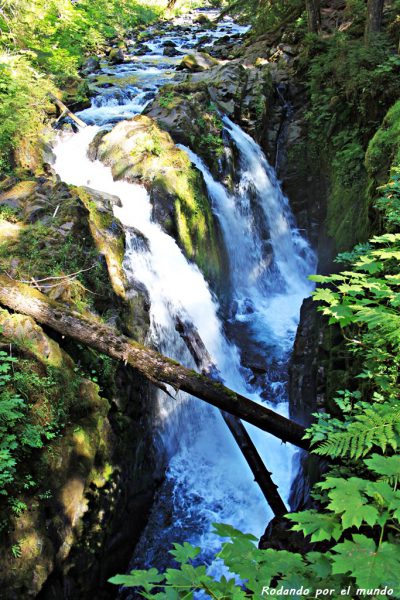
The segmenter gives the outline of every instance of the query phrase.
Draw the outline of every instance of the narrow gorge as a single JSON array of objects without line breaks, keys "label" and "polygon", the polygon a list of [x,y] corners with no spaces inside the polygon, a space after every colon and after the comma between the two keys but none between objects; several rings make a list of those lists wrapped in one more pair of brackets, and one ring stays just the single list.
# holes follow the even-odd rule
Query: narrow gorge
[{"label": "narrow gorge", "polygon": [[[97,56],[92,55],[81,65],[78,92],[62,98],[73,112],[61,112],[40,142],[19,147],[18,167],[0,182],[1,275],[47,297],[58,311],[63,307],[90,321],[94,330],[105,326],[189,369],[193,377],[199,372],[236,393],[308,428],[315,412],[336,414],[334,395],[347,386],[340,408],[352,397],[359,357],[353,362],[341,337],[349,316],[332,290],[339,277],[335,253],[347,251],[346,260],[356,260],[349,249],[379,231],[378,218],[368,199],[378,183],[384,184],[389,164],[378,172],[369,156],[354,176],[339,170],[364,162],[364,151],[352,133],[338,133],[334,160],[324,155],[316,140],[328,117],[312,104],[319,93],[307,77],[319,78],[317,38],[304,51],[298,9],[262,34],[248,17],[201,2],[198,8],[125,31]],[[328,469],[328,462],[243,421],[242,434],[233,435],[226,412],[177,388],[145,376],[127,360],[120,362],[50,325],[20,313],[4,300],[0,315],[3,387],[14,377],[17,401],[12,416],[23,438],[16,495],[11,493],[16,461],[4,473],[4,494],[3,546],[9,549],[0,560],[4,598],[131,600],[141,597],[180,598],[184,592],[163,589],[162,576],[145,586],[142,572],[149,569],[173,573],[184,553],[191,568],[207,567],[186,598],[228,598],[257,597],[250,578],[233,569],[224,539],[229,536],[240,545],[243,531],[261,551],[284,552],[289,571],[291,556],[305,555],[308,567],[319,552],[330,551],[324,535],[290,532],[285,512],[315,511],[328,503],[310,490]],[[339,23],[353,25],[341,2],[322,5],[322,26],[327,40]],[[265,585],[306,586],[298,564],[291,575],[271,568]],[[330,329],[310,297],[316,284],[333,271],[328,287],[315,293],[320,305],[333,299]],[[223,584],[233,576],[223,595],[210,591],[205,576]],[[32,414],[27,430],[18,425],[27,399]],[[267,484],[251,466],[254,455],[266,470]],[[307,439],[326,441],[326,434],[315,430]],[[345,198],[360,191],[358,207]],[[316,578],[328,578],[328,571],[318,565]],[[305,61],[314,60],[314,73],[306,71]],[[350,297],[360,291],[349,282]]]}]

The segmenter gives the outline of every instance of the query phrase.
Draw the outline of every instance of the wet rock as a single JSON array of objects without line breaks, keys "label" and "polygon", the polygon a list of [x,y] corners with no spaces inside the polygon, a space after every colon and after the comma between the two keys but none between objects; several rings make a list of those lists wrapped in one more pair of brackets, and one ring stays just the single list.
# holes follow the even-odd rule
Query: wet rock
[{"label": "wet rock", "polygon": [[94,73],[100,69],[100,61],[98,57],[97,56],[93,56],[88,58],[84,64],[84,65],[82,70],[85,75],[89,75],[93,73]]},{"label": "wet rock", "polygon": [[120,64],[124,63],[124,53],[122,49],[120,48],[112,48],[109,53],[108,56],[108,60],[110,64]]},{"label": "wet rock", "polygon": [[209,44],[213,41],[213,38],[209,35],[205,35],[200,38],[198,42],[197,47],[200,47],[204,45]]},{"label": "wet rock", "polygon": [[165,46],[163,50],[163,55],[166,56],[171,57],[178,56],[182,54],[183,53],[176,48],[177,47],[171,46]]},{"label": "wet rock", "polygon": [[135,54],[138,56],[143,56],[149,54],[151,54],[151,48],[145,44],[138,46],[135,49]]},{"label": "wet rock", "polygon": [[172,47],[174,48],[178,45],[172,40],[167,40],[163,43],[163,47]]},{"label": "wet rock", "polygon": [[181,63],[178,65],[177,70],[187,70],[193,72],[200,72],[205,71],[212,68],[219,64],[219,61],[207,53],[201,52],[191,54],[187,55],[183,58]]},{"label": "wet rock", "polygon": [[164,229],[175,237],[189,259],[196,261],[210,279],[219,280],[222,275],[223,256],[221,250],[219,235],[200,173],[193,167],[185,152],[175,146],[169,134],[159,128],[156,122],[146,116],[137,116],[129,121],[124,121],[116,125],[113,130],[103,137],[97,147],[97,158],[110,166],[115,179],[123,179],[145,185],[149,192],[153,205],[153,214]]}]

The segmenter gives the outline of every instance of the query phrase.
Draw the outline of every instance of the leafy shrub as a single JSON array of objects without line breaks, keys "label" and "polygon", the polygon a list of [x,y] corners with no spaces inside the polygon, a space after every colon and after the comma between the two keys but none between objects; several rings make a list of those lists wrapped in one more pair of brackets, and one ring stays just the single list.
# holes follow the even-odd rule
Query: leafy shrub
[{"label": "leafy shrub", "polygon": [[21,56],[15,56],[4,54],[0,56],[0,170],[10,168],[10,151],[23,139],[34,139],[43,124],[49,103],[47,97],[48,92],[53,90],[53,86],[46,78],[33,68],[27,59]]},{"label": "leafy shrub", "polygon": [[315,453],[331,460],[331,465],[321,482],[314,487],[313,495],[317,508],[286,515],[292,523],[292,530],[301,533],[315,546],[301,555],[295,552],[257,549],[256,538],[242,533],[227,525],[216,525],[216,532],[223,538],[227,538],[217,556],[226,566],[228,573],[218,581],[198,561],[199,549],[185,543],[170,552],[179,566],[160,573],[155,569],[116,576],[111,583],[137,588],[143,597],[164,599],[194,598],[193,593],[201,590],[208,598],[259,598],[265,590],[273,590],[273,594],[287,595],[289,590],[304,588],[301,596],[314,597],[318,590],[333,589],[333,598],[358,596],[357,589],[371,589],[371,597],[378,597],[381,589],[391,589],[390,596],[399,597],[400,585],[400,432],[400,381],[398,376],[400,364],[400,209],[399,205],[400,191],[397,167],[379,202],[392,232],[372,238],[368,244],[356,246],[353,251],[340,255],[338,260],[347,267],[343,272],[329,276],[312,276],[313,280],[322,285],[313,294],[330,323],[340,326],[350,351],[363,367],[353,382],[354,388],[337,393],[334,414],[316,413],[316,420],[306,434]]},{"label": "leafy shrub", "polygon": [[142,23],[151,23],[160,13],[164,3],[160,0],[82,0],[78,3],[67,0],[6,0],[1,4],[0,15],[0,173],[9,171],[12,166],[12,152],[22,139],[32,139],[42,128],[48,106],[47,93],[55,90],[55,86],[68,87],[72,80],[76,85],[76,93],[79,98],[79,69],[86,56],[101,51],[110,38],[122,37],[127,31]]}]

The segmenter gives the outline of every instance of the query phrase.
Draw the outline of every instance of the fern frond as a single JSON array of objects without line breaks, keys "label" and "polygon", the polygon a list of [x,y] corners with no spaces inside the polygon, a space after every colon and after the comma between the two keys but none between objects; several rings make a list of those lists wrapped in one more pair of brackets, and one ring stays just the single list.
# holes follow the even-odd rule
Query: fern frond
[{"label": "fern frond", "polygon": [[375,446],[380,448],[384,453],[388,447],[396,450],[400,442],[400,409],[398,405],[391,406],[383,405],[374,405],[363,413],[356,416],[353,422],[350,423],[345,431],[339,431],[329,434],[327,437],[313,452],[323,456],[329,456],[333,458],[346,457],[357,459],[368,454],[371,449]]}]

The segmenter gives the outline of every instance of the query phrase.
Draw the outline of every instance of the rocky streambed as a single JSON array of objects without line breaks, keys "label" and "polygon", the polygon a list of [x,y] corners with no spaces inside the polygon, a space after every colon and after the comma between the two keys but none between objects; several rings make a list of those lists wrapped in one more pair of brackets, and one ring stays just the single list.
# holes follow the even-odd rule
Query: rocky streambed
[{"label": "rocky streambed", "polygon": [[[76,135],[67,131],[72,125],[66,124],[54,150],[56,161],[40,178],[32,178],[22,190],[11,180],[4,187],[0,200],[13,208],[16,218],[11,249],[15,255],[9,275],[20,278],[31,277],[31,257],[24,257],[23,231],[42,241],[37,250],[42,262],[34,277],[46,276],[52,255],[70,253],[75,240],[80,240],[78,271],[98,261],[100,287],[95,289],[89,273],[81,284],[90,290],[84,293],[75,280],[42,291],[118,326],[124,331],[188,365],[195,366],[176,329],[177,319],[186,320],[196,328],[228,384],[263,403],[267,397],[279,411],[287,412],[288,361],[303,297],[309,293],[305,275],[314,268],[313,254],[303,234],[299,231],[271,164],[284,174],[286,190],[293,190],[293,205],[299,225],[315,237],[318,207],[310,207],[310,184],[299,190],[303,176],[287,159],[302,134],[302,88],[289,79],[296,53],[293,45],[272,39],[245,40],[247,30],[228,19],[214,24],[215,13],[209,10],[157,25],[109,49],[107,56],[87,61],[86,74],[92,104],[78,114],[89,126]],[[185,539],[201,545],[208,560],[218,542],[211,532],[212,521],[228,522],[260,536],[271,514],[218,414],[186,396],[172,403],[128,369],[119,366],[100,390],[93,388],[94,399],[79,416],[72,411],[70,423],[60,443],[57,482],[51,483],[52,498],[34,507],[29,516],[16,519],[15,540],[22,539],[22,559],[13,569],[4,561],[10,600],[22,593],[42,599],[80,597],[113,597],[114,591],[104,586],[107,577],[123,569],[139,539],[131,566],[165,565],[167,545]],[[251,428],[251,435],[272,468],[286,500],[289,494],[293,452]],[[61,339],[54,341],[75,365],[79,370],[85,362],[84,352]],[[22,354],[28,352],[21,341],[34,327],[28,324],[19,338],[6,313],[4,338],[18,344]],[[152,495],[162,479],[154,504]]]}]

